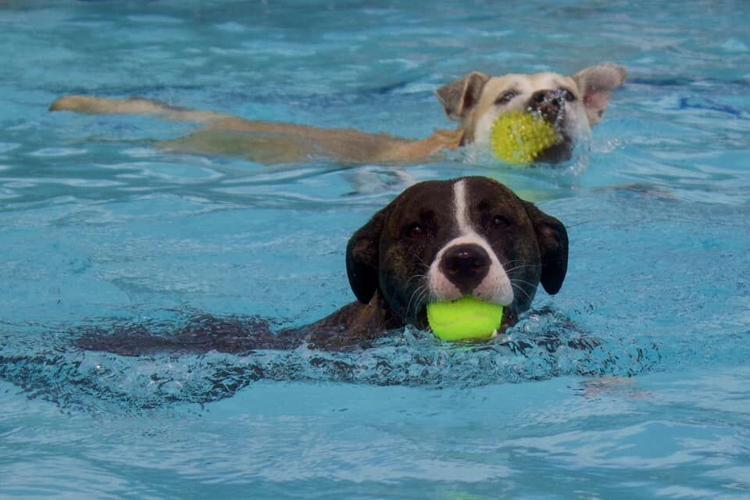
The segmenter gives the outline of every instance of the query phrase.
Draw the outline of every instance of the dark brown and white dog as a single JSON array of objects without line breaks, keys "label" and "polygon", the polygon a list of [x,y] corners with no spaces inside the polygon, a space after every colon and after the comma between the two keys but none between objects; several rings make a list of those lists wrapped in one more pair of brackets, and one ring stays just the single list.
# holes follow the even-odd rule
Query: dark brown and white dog
[{"label": "dark brown and white dog", "polygon": [[132,355],[164,350],[199,352],[207,351],[242,352],[263,348],[292,348],[306,343],[315,348],[334,350],[367,346],[390,331],[409,325],[427,329],[426,308],[428,302],[450,300],[471,296],[506,307],[505,328],[514,324],[520,314],[529,308],[540,282],[550,295],[559,292],[566,274],[568,255],[568,237],[563,224],[517,196],[502,184],[484,177],[467,177],[448,181],[426,181],[408,188],[352,236],[346,249],[346,267],[351,287],[358,301],[311,325],[273,334],[264,323],[205,318],[173,335],[155,336],[143,331],[121,331],[115,335],[89,334],[79,342],[80,347]]},{"label": "dark brown and white dog", "polygon": [[169,120],[198,123],[205,127],[184,138],[159,143],[159,147],[176,152],[241,156],[259,163],[297,163],[320,159],[327,159],[346,164],[405,164],[439,160],[448,151],[471,145],[481,150],[489,151],[491,128],[497,117],[510,111],[527,110],[543,117],[559,130],[560,141],[541,154],[538,161],[555,162],[568,159],[575,142],[590,135],[591,128],[599,122],[608,105],[611,93],[623,84],[627,72],[620,65],[602,64],[582,70],[571,77],[555,73],[515,74],[493,77],[476,71],[437,90],[437,95],[448,117],[460,124],[456,130],[439,130],[424,140],[412,140],[348,129],[324,129],[301,125],[256,121],[210,112],[178,108],[154,101],[136,98],[122,100],[68,95],[51,104],[51,111],[68,111],[90,114],[129,114],[153,116]]}]

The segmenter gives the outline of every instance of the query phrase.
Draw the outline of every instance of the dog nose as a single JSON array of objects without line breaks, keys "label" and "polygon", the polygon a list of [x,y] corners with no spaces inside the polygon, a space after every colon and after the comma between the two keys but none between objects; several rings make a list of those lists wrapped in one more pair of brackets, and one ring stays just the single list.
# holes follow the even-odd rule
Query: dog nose
[{"label": "dog nose", "polygon": [[454,284],[462,293],[467,294],[473,291],[482,281],[488,273],[491,263],[490,258],[486,251],[480,246],[475,244],[463,244],[454,246],[447,250],[442,257],[440,265],[440,269],[450,282]]},{"label": "dog nose", "polygon": [[558,91],[552,90],[541,90],[534,93],[529,99],[528,108],[531,111],[538,112],[542,117],[548,121],[554,122],[557,119],[561,112],[564,98]]}]

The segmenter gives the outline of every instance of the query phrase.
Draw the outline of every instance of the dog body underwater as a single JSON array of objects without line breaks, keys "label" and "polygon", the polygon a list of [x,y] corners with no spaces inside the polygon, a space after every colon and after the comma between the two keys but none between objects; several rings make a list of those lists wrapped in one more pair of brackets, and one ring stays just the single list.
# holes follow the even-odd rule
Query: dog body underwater
[{"label": "dog body underwater", "polygon": [[425,181],[408,188],[352,235],[346,249],[346,265],[349,282],[357,300],[316,323],[275,333],[262,321],[225,320],[208,317],[171,335],[155,335],[143,329],[89,332],[77,344],[84,349],[107,351],[125,355],[135,355],[163,351],[200,352],[215,351],[241,353],[257,349],[289,349],[305,344],[317,349],[336,350],[367,346],[390,331],[409,325],[422,329],[427,329],[426,307],[428,303],[470,296],[505,306],[506,316],[503,328],[511,327],[530,306],[539,284],[550,294],[558,293],[565,279],[568,257],[568,236],[563,224],[517,196],[500,182],[482,177],[467,177],[448,181]]},{"label": "dog body underwater", "polygon": [[68,96],[60,98],[51,105],[50,110],[94,114],[116,114],[152,116],[174,121],[191,122],[204,127],[183,138],[158,143],[160,148],[175,152],[240,156],[259,163],[300,163],[320,159],[328,159],[344,164],[408,164],[439,160],[445,153],[467,145],[489,151],[491,129],[496,119],[506,112],[524,110],[535,114],[554,125],[561,139],[538,156],[538,161],[555,163],[569,159],[575,142],[590,136],[591,128],[599,122],[609,102],[612,91],[621,86],[626,78],[626,69],[612,64],[601,64],[584,69],[571,77],[555,73],[515,74],[493,77],[476,71],[437,90],[437,96],[448,117],[459,124],[457,130],[438,130],[426,139],[413,140],[346,129],[325,129],[302,125],[255,121],[212,112],[180,108],[145,99],[107,99],[83,96]]}]

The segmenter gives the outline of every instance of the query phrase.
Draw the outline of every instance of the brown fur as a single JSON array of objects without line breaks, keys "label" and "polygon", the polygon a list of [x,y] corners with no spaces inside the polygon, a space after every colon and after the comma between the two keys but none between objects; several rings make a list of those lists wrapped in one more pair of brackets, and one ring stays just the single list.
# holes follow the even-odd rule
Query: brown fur
[{"label": "brown fur", "polygon": [[[292,349],[304,344],[316,349],[335,350],[367,347],[390,331],[410,325],[423,329],[428,328],[426,309],[429,297],[419,292],[425,287],[425,267],[435,260],[441,248],[454,238],[457,229],[451,199],[455,181],[427,181],[412,186],[376,214],[350,238],[346,252],[347,276],[357,301],[310,325],[274,333],[265,322],[255,319],[238,320],[203,317],[178,331],[161,336],[137,327],[110,332],[95,331],[81,338],[78,343],[81,348],[130,355],[148,354],[161,351],[184,352],[204,352],[215,350],[223,352],[244,353],[256,349]],[[549,294],[558,293],[567,273],[568,247],[567,233],[562,223],[517,196],[508,188],[493,180],[480,177],[464,178],[472,200],[469,209],[472,224],[483,234],[517,286],[513,302],[506,306],[503,329],[513,325],[520,314],[529,308],[540,283]],[[416,221],[424,221],[426,231],[420,236],[410,235],[407,229]],[[499,216],[503,222],[501,226],[486,227],[487,219]]]}]

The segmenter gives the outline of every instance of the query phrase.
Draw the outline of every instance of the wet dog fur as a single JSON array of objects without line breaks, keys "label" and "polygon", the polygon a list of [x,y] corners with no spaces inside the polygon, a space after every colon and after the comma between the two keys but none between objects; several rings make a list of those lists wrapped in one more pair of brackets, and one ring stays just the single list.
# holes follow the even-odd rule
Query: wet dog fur
[{"label": "wet dog fur", "polygon": [[567,272],[568,240],[566,229],[560,221],[520,198],[499,182],[484,177],[468,177],[445,181],[426,181],[408,188],[352,235],[346,249],[346,267],[350,285],[357,300],[311,325],[275,332],[262,320],[219,319],[207,316],[179,331],[166,335],[156,335],[144,328],[124,328],[114,332],[94,331],[82,336],[77,343],[81,348],[127,355],[139,355],[165,351],[198,353],[211,351],[245,353],[258,349],[290,349],[306,344],[315,349],[338,350],[367,347],[380,338],[407,325],[427,330],[426,308],[428,303],[471,296],[505,306],[504,330],[516,323],[520,314],[529,309],[539,284],[551,295],[560,290]]},{"label": "wet dog fur", "polygon": [[612,64],[601,64],[584,69],[571,77],[555,73],[489,75],[479,72],[473,72],[438,89],[437,96],[448,117],[459,124],[456,130],[438,130],[426,139],[414,140],[347,129],[325,129],[302,125],[257,121],[211,112],[176,107],[142,98],[110,99],[73,95],[60,98],[51,105],[50,111],[68,111],[87,114],[115,114],[152,116],[168,120],[200,124],[204,127],[183,138],[157,143],[164,150],[185,153],[240,156],[252,161],[267,164],[309,162],[320,158],[344,164],[409,164],[440,160],[446,152],[469,146],[488,150],[492,125],[499,116],[510,111],[527,110],[554,124],[559,131],[560,141],[540,154],[538,160],[544,162],[567,161],[576,142],[589,136],[592,127],[600,121],[609,103],[612,92],[623,84],[627,73],[623,67]]}]

